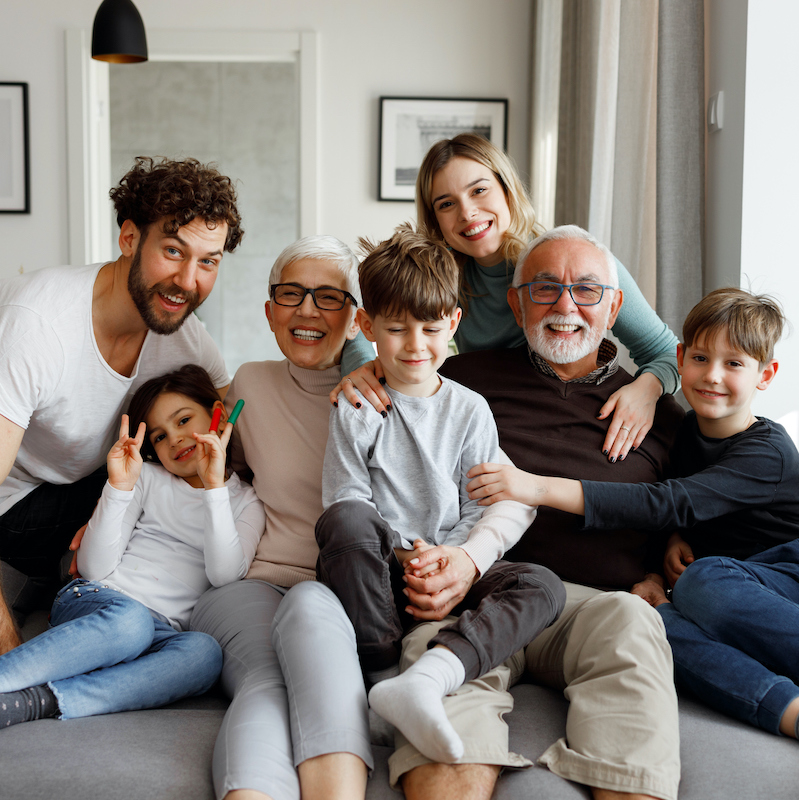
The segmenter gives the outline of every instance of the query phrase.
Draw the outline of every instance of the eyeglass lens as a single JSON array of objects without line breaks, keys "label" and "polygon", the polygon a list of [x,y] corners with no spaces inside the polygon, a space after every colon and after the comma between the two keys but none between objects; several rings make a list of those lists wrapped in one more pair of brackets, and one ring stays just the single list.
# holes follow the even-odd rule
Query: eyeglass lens
[{"label": "eyeglass lens", "polygon": [[568,290],[576,305],[594,305],[599,303],[603,297],[604,287],[598,284],[587,283],[570,285],[548,282],[531,282],[528,286],[531,298],[534,302],[542,304],[555,304],[564,290]]},{"label": "eyeglass lens", "polygon": [[301,305],[307,294],[311,294],[314,303],[320,310],[338,310],[344,307],[348,294],[342,290],[327,287],[312,289],[292,284],[281,284],[273,287],[273,298],[279,305],[290,306],[297,306]]}]

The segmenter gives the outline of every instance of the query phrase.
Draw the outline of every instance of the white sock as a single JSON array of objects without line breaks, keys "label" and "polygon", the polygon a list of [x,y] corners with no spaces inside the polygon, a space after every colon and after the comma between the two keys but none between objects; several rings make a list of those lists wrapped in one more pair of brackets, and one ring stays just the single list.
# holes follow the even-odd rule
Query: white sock
[{"label": "white sock", "polygon": [[442,701],[443,697],[461,687],[465,677],[465,669],[459,658],[447,648],[436,647],[426,651],[418,661],[398,677],[383,681],[373,687],[368,696],[370,706],[381,716],[398,728],[423,755],[435,762],[452,763],[463,756],[464,748],[462,741],[448,720]]}]

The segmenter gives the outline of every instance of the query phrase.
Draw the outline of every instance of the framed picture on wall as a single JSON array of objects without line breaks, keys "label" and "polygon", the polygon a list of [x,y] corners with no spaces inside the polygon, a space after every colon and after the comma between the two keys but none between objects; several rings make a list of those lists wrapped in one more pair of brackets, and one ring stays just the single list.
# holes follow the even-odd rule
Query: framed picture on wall
[{"label": "framed picture on wall", "polygon": [[30,213],[29,186],[28,83],[8,83],[0,82],[0,213]]},{"label": "framed picture on wall", "polygon": [[424,155],[435,142],[465,132],[472,132],[480,134],[502,149],[507,147],[507,121],[508,99],[382,97],[380,101],[379,185],[378,198],[382,201],[414,201],[415,181]]}]

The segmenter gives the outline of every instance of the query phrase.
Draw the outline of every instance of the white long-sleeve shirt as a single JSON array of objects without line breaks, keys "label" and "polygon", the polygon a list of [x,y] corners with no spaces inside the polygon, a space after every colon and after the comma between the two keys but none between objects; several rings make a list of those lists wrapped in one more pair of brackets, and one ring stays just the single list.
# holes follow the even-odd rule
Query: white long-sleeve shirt
[{"label": "white long-sleeve shirt", "polygon": [[233,474],[224,487],[211,490],[194,488],[159,465],[145,463],[133,491],[122,491],[106,484],[78,552],[78,565],[81,575],[90,580],[100,580],[138,600],[167,619],[178,630],[186,629],[193,608],[202,593],[211,586],[220,586],[242,578],[246,574],[265,526],[264,506],[251,488]]}]

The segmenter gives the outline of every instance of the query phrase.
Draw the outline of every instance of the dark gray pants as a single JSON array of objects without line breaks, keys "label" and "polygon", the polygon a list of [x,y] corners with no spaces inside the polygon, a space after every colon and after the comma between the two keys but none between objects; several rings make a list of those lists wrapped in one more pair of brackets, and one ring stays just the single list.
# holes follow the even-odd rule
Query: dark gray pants
[{"label": "dark gray pants", "polygon": [[[402,636],[417,623],[403,610],[407,603],[404,590],[403,570],[394,553],[395,548],[403,548],[402,539],[380,516],[374,507],[362,501],[348,500],[333,504],[320,518],[315,529],[320,551],[317,566],[317,578],[332,589],[340,599],[355,628],[359,655],[364,672],[380,671],[399,662]],[[493,564],[471,588],[464,599],[451,613],[459,617],[457,622],[442,629],[427,646],[444,645],[457,655],[464,665],[468,682],[500,664],[531,641],[558,617],[565,603],[565,589],[559,578],[546,568],[533,564],[498,561]]]}]

